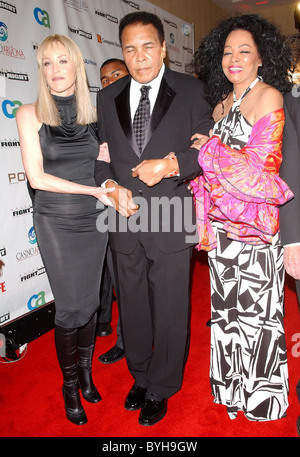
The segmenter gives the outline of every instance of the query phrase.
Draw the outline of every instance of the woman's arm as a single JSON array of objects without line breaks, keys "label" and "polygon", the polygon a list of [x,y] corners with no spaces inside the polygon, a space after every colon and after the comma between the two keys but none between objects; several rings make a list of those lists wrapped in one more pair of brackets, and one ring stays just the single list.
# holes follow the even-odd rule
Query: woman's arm
[{"label": "woman's arm", "polygon": [[106,195],[110,190],[97,187],[87,186],[71,182],[44,172],[43,165],[43,159],[40,144],[38,132],[40,125],[37,119],[34,104],[23,105],[17,110],[16,117],[20,143],[22,159],[27,178],[32,188],[46,191],[62,193],[91,195],[99,199],[106,205],[111,204]]}]

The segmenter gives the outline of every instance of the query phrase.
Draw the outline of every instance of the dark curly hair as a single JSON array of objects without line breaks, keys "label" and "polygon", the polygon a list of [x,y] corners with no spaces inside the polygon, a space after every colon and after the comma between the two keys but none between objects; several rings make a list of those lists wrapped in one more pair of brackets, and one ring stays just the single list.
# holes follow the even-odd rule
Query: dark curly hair
[{"label": "dark curly hair", "polygon": [[239,15],[222,20],[217,27],[210,32],[202,41],[198,49],[195,53],[190,67],[204,83],[206,88],[208,101],[214,106],[224,100],[233,89],[232,83],[226,77],[223,72],[221,63],[223,55],[224,47],[227,37],[233,30],[245,30],[251,33],[259,54],[262,60],[262,65],[259,69],[259,74],[265,83],[271,85],[284,94],[290,91],[292,87],[292,81],[291,74],[294,68],[294,62],[292,52],[285,39],[276,26],[261,16],[254,14],[247,15]]},{"label": "dark curly hair", "polygon": [[134,25],[138,24],[147,25],[153,25],[157,30],[160,43],[162,44],[165,38],[164,29],[162,22],[158,16],[152,13],[144,11],[141,11],[130,13],[123,17],[120,22],[119,27],[119,39],[122,44],[122,34],[125,27],[129,25]]}]

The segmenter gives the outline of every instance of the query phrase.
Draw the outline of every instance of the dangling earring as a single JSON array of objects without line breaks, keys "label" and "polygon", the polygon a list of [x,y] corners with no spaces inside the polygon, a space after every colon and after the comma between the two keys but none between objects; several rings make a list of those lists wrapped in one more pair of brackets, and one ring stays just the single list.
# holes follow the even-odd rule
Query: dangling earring
[{"label": "dangling earring", "polygon": [[258,66],[258,72],[257,73],[259,77],[261,74],[262,64],[261,62]]},{"label": "dangling earring", "polygon": [[225,109],[223,101],[221,102],[222,108],[221,116],[222,115],[224,115]]}]

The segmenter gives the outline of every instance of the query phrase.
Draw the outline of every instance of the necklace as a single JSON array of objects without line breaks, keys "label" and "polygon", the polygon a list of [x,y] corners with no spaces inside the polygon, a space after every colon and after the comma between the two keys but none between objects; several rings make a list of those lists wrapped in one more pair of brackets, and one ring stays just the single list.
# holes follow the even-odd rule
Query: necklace
[{"label": "necklace", "polygon": [[239,102],[245,97],[258,81],[260,81],[260,79],[258,76],[252,83],[244,92],[238,100],[237,101],[236,95],[234,89],[233,92],[233,101],[234,103]]}]

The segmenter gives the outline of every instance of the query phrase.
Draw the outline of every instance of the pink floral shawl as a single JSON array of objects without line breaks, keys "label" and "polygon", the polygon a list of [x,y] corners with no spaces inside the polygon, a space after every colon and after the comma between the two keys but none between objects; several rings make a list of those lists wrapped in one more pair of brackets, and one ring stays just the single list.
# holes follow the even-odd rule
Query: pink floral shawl
[{"label": "pink floral shawl", "polygon": [[286,184],[278,175],[282,158],[281,154],[282,136],[284,121],[284,109],[279,109],[264,116],[253,126],[249,140],[246,146],[240,150],[235,150],[220,142],[219,137],[214,136],[200,149],[198,161],[203,171],[203,175],[191,181],[196,209],[199,243],[196,249],[209,251],[216,248],[216,239],[211,224],[211,220],[222,222],[224,229],[227,233],[228,238],[251,244],[272,243],[272,237],[279,231],[279,213],[278,206],[283,204],[294,196]]}]

